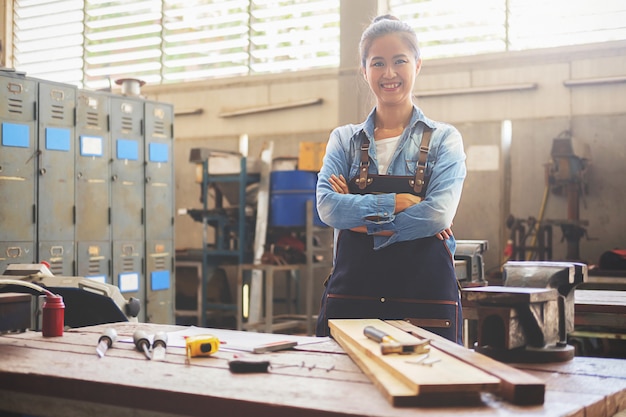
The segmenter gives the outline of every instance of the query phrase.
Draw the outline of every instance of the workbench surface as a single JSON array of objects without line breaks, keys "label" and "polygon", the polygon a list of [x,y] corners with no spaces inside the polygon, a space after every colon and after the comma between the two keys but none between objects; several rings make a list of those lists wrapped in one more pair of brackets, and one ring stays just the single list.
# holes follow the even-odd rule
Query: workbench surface
[{"label": "workbench surface", "polygon": [[362,416],[392,417],[401,416],[543,416],[608,417],[626,408],[626,360],[582,357],[563,363],[515,365],[546,382],[545,404],[538,406],[515,406],[490,393],[481,393],[479,404],[450,406],[454,399],[438,407],[393,407],[370,380],[333,340],[301,346],[296,349],[250,356],[269,360],[273,368],[268,373],[232,374],[227,365],[236,353],[221,350],[209,358],[192,358],[192,365],[185,365],[185,348],[168,347],[166,361],[149,361],[130,343],[116,342],[101,359],[94,350],[105,327],[115,327],[120,338],[130,337],[137,328],[148,332],[181,330],[183,326],[176,326],[140,323],[115,323],[106,325],[67,330],[61,338],[43,338],[40,332],[0,335],[0,408],[36,416],[133,416],[251,416],[255,417]]}]

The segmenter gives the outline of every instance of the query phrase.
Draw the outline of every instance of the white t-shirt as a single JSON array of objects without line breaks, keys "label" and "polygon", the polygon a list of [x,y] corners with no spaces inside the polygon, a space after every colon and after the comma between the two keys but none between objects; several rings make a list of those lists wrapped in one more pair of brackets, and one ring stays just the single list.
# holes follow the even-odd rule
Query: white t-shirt
[{"label": "white t-shirt", "polygon": [[401,136],[389,137],[391,138],[380,139],[375,141],[379,174],[386,174],[387,169],[390,161],[394,153],[398,142]]}]

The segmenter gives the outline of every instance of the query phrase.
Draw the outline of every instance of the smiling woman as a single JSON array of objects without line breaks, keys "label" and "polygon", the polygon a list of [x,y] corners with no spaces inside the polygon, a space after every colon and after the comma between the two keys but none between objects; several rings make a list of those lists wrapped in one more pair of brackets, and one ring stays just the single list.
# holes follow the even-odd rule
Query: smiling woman
[{"label": "smiling woman", "polygon": [[317,336],[329,335],[328,319],[367,318],[407,320],[458,343],[462,343],[462,312],[453,259],[456,243],[450,229],[459,202],[466,171],[462,137],[451,125],[428,119],[412,100],[413,87],[421,66],[421,59],[416,35],[412,28],[390,14],[375,19],[362,35],[360,45],[362,73],[376,99],[376,105],[364,122],[338,127],[331,133],[317,184],[317,206],[321,220],[335,229],[335,251],[333,271],[325,285],[317,327]]}]

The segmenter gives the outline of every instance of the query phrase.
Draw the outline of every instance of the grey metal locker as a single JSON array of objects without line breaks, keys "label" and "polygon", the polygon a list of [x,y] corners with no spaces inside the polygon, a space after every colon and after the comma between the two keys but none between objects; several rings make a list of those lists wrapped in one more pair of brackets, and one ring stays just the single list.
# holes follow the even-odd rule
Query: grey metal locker
[{"label": "grey metal locker", "polygon": [[145,210],[146,258],[146,321],[162,323],[174,323],[174,195],[173,170],[173,122],[174,116],[173,107],[168,104],[145,101]]},{"label": "grey metal locker", "polygon": [[144,165],[144,134],[143,130],[144,104],[143,100],[118,96],[111,96],[111,223],[113,271],[113,284],[118,286],[125,298],[135,297],[141,301],[142,308],[138,317],[139,321],[145,321],[145,291],[144,258],[145,253],[144,214],[144,182],[145,178]]},{"label": "grey metal locker", "polygon": [[7,266],[12,263],[34,263],[36,259],[36,206],[37,138],[36,114],[37,82],[12,72],[0,71],[0,144],[0,197],[3,201],[0,205],[0,273],[4,272]]},{"label": "grey metal locker", "polygon": [[38,80],[38,157],[39,161],[37,202],[38,210],[37,238],[38,242],[38,260],[49,261],[51,272],[56,275],[73,276],[75,267],[74,239],[75,231],[75,202],[74,198],[75,180],[75,150],[74,146],[76,94],[76,88],[70,85]]},{"label": "grey metal locker", "polygon": [[77,92],[76,125],[76,181],[75,185],[76,215],[76,228],[75,233],[77,269],[77,275],[109,284],[113,283],[111,275],[111,236],[110,215],[111,199],[110,192],[111,184],[110,179],[111,139],[109,126],[110,106],[110,98],[108,94],[83,90]]}]

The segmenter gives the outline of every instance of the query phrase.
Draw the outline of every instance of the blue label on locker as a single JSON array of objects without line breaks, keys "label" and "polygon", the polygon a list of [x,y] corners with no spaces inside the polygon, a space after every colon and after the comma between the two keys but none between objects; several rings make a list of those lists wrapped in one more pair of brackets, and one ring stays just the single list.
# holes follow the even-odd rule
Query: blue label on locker
[{"label": "blue label on locker", "polygon": [[134,160],[138,160],[139,149],[137,141],[132,140],[118,139],[117,142],[117,159]]},{"label": "blue label on locker", "polygon": [[61,128],[57,128],[47,127],[45,131],[45,145],[46,149],[50,150],[65,151],[69,151],[71,146],[70,131],[69,129]]},{"label": "blue label on locker", "polygon": [[151,143],[149,146],[149,162],[168,162],[168,148],[167,144],[157,143]]},{"label": "blue label on locker", "polygon": [[151,273],[151,290],[154,291],[169,289],[170,287],[170,271],[155,271]]},{"label": "blue label on locker", "polygon": [[2,145],[4,146],[23,147],[27,148],[30,146],[29,133],[29,126],[20,124],[8,123],[2,123]]}]

